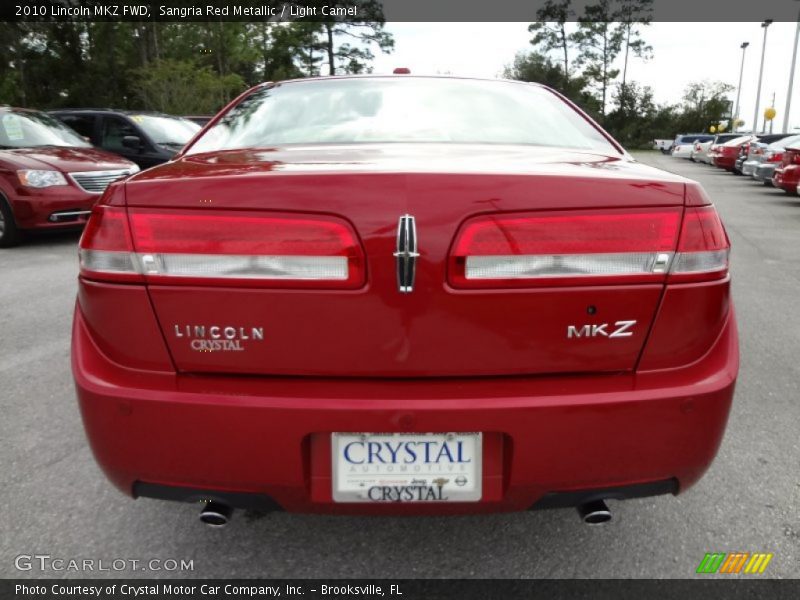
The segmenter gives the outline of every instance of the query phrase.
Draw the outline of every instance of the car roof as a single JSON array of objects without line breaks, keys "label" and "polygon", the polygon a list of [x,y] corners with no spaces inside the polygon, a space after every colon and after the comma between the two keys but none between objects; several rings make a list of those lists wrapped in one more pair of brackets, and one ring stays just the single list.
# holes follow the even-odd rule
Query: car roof
[{"label": "car roof", "polygon": [[525,85],[531,85],[539,87],[549,87],[545,85],[537,82],[528,82],[515,79],[452,75],[430,74],[381,74],[371,73],[365,74],[323,75],[311,77],[304,77],[284,80],[264,82],[258,85],[283,84],[290,83],[322,81],[356,79],[390,79],[395,80],[424,79],[463,80],[510,83]]},{"label": "car roof", "polygon": [[55,114],[62,113],[91,113],[114,114],[118,114],[128,116],[141,115],[180,118],[169,114],[157,111],[147,110],[111,109],[113,108],[59,108],[49,110],[46,112]]},{"label": "car roof", "polygon": [[42,111],[36,109],[30,108],[17,107],[6,105],[0,105],[0,111],[4,112],[11,111],[18,112],[41,113]]}]

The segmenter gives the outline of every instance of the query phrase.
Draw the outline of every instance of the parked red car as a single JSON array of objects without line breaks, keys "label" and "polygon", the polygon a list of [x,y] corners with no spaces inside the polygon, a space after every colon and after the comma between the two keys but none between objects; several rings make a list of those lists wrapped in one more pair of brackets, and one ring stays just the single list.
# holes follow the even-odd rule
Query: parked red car
[{"label": "parked red car", "polygon": [[739,156],[741,147],[755,138],[751,135],[746,135],[731,140],[722,144],[713,146],[709,154],[713,158],[713,162],[715,166],[732,172],[735,171],[736,162]]},{"label": "parked red car", "polygon": [[72,338],[73,371],[84,424],[96,458],[108,477],[127,495],[202,502],[202,520],[221,526],[235,507],[327,513],[452,514],[580,505],[585,520],[596,523],[610,517],[603,500],[683,492],[700,478],[714,457],[723,435],[738,371],[738,345],[728,269],[729,241],[711,201],[694,181],[639,164],[577,107],[547,87],[517,82],[398,75],[312,79],[260,85],[233,102],[176,160],[111,185],[95,210],[80,242],[80,282]]},{"label": "parked red car", "polygon": [[135,164],[110,153],[94,148],[68,127],[46,114],[32,110],[0,107],[0,247],[7,247],[19,243],[23,231],[73,228],[84,225],[92,207],[110,182],[140,170]]},{"label": "parked red car", "polygon": [[773,174],[772,181],[774,186],[783,190],[792,195],[797,195],[797,189],[800,184],[800,147],[785,148],[782,157],[781,163],[775,170]]}]

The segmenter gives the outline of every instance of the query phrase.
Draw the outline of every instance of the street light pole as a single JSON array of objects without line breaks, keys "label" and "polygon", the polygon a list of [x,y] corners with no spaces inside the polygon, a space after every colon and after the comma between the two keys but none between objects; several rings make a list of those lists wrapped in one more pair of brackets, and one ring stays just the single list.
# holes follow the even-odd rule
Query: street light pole
[{"label": "street light pole", "polygon": [[798,46],[798,40],[800,40],[800,12],[798,18],[797,28],[795,36],[793,51],[790,70],[787,96],[782,133],[789,133],[789,123],[791,103],[796,62]]},{"label": "street light pole", "polygon": [[754,113],[754,117],[752,122],[753,132],[755,135],[757,132],[757,126],[759,111],[760,98],[763,74],[763,70],[765,54],[767,34],[767,30],[769,26],[774,20],[769,19],[762,22],[761,26],[764,30],[761,59],[758,82],[757,89],[756,103]]},{"label": "street light pole", "polygon": [[734,132],[736,128],[736,121],[739,117],[740,99],[743,77],[743,70],[744,66],[746,49],[749,45],[749,42],[743,42],[740,47],[742,50],[742,57],[740,71],[740,76],[737,91],[736,103],[731,125],[731,131]]}]

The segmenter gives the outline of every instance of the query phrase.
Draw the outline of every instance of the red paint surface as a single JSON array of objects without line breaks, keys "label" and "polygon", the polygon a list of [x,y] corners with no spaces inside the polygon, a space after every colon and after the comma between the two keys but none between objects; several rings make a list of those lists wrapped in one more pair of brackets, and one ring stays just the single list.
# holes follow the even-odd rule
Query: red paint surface
[{"label": "red paint surface", "polygon": [[[121,214],[173,213],[178,228],[181,215],[311,215],[347,225],[363,249],[365,279],[358,289],[259,288],[236,283],[176,285],[156,279],[112,283],[81,278],[73,335],[73,368],[83,419],[96,458],[112,482],[129,494],[135,481],[270,495],[289,511],[353,513],[479,512],[526,509],[546,493],[678,478],[682,490],[693,484],[711,463],[723,435],[738,370],[738,343],[727,274],[719,272],[688,284],[666,276],[646,282],[588,280],[583,284],[458,289],[448,283],[448,263],[461,226],[483,215],[662,212],[684,222],[687,208],[709,205],[698,184],[636,163],[624,157],[546,148],[395,144],[258,149],[183,157],[111,187],[105,198]],[[484,498],[479,504],[348,505],[331,502],[330,433],[338,431],[415,432],[484,431]],[[240,352],[197,352],[174,326],[264,327],[264,340],[246,340]],[[398,293],[394,257],[398,217],[407,213],[416,218],[420,254],[413,293]],[[636,320],[631,337],[568,339],[567,327],[597,324]],[[660,240],[677,250],[677,234]],[[548,250],[558,254],[558,240]]]}]

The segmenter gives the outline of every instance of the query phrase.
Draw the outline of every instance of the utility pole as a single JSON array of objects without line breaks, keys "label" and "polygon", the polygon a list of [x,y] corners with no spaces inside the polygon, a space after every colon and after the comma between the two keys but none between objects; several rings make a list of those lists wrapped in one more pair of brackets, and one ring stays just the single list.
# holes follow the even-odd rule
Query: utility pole
[{"label": "utility pole", "polygon": [[739,117],[740,103],[740,99],[743,77],[743,71],[745,60],[746,49],[749,45],[749,42],[744,42],[739,46],[742,50],[742,58],[741,62],[739,84],[738,83],[736,102],[734,113],[731,120],[731,131],[735,133],[736,125],[736,121]]},{"label": "utility pole", "polygon": [[798,47],[798,42],[800,39],[800,13],[799,13],[794,43],[793,52],[791,63],[789,78],[787,97],[785,108],[785,112],[783,124],[782,133],[789,133],[789,123],[793,85]]},{"label": "utility pole", "polygon": [[758,82],[757,89],[757,93],[753,120],[752,124],[753,128],[753,133],[757,134],[757,126],[761,91],[766,44],[767,34],[768,27],[772,24],[773,20],[769,19],[762,22],[761,26],[764,30],[761,59]]}]

